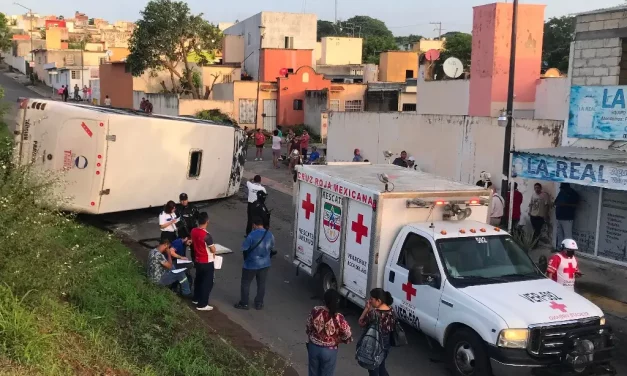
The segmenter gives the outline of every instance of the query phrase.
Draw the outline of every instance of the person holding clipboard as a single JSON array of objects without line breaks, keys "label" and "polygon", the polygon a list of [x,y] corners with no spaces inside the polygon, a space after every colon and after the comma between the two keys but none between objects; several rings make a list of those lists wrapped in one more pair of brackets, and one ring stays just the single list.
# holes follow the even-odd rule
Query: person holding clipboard
[{"label": "person holding clipboard", "polygon": [[176,225],[179,221],[175,211],[176,204],[172,201],[168,201],[165,206],[163,211],[159,216],[159,224],[161,232],[160,240],[168,240],[170,244],[177,239],[177,229]]}]

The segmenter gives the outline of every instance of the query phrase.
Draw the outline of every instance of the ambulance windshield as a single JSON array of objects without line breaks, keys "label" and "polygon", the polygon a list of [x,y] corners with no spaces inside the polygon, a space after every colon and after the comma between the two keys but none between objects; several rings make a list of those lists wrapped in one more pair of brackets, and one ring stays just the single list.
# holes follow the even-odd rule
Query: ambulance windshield
[{"label": "ambulance windshield", "polygon": [[528,256],[515,242],[510,236],[467,237],[437,240],[440,256],[447,275],[453,285],[472,285],[481,284],[500,283],[545,278]]}]

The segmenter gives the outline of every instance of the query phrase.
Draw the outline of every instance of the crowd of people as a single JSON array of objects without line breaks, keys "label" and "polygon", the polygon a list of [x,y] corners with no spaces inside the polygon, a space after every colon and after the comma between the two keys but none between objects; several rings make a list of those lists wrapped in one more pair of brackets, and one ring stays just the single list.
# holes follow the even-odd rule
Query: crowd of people
[{"label": "crowd of people", "polygon": [[321,155],[318,151],[316,146],[311,146],[311,153],[309,153],[311,138],[307,130],[303,130],[302,134],[298,137],[291,128],[284,136],[280,125],[272,133],[260,128],[255,129],[251,129],[244,127],[247,137],[246,145],[248,146],[249,140],[252,140],[255,146],[255,157],[254,161],[263,161],[263,150],[268,140],[271,141],[271,145],[273,164],[273,168],[280,169],[280,161],[288,161],[289,170],[293,172],[296,165],[301,163],[306,164],[317,164],[322,161]]},{"label": "crowd of people", "polygon": [[[533,192],[530,198],[527,210],[529,222],[533,230],[532,242],[537,245],[542,235],[543,228],[550,222],[551,211],[554,207],[557,224],[557,235],[555,240],[554,249],[558,250],[564,239],[573,239],[573,223],[579,199],[578,193],[567,183],[561,183],[559,192],[554,201],[545,190],[540,183],[535,183]],[[492,189],[492,198],[489,210],[490,224],[494,226],[507,226],[509,213],[511,191],[508,191],[507,197],[503,198],[490,181],[479,180],[476,185]],[[518,190],[518,183],[514,183],[512,211],[512,228],[513,232],[521,231],[520,224],[522,213],[523,194]]]},{"label": "crowd of people", "polygon": [[[88,102],[91,101],[92,91],[91,87],[84,85],[82,89],[76,83],[73,89],[73,94],[72,99],[75,101],[84,101]],[[65,102],[67,102],[70,96],[69,86],[63,85],[57,91],[57,93],[61,99]]]}]

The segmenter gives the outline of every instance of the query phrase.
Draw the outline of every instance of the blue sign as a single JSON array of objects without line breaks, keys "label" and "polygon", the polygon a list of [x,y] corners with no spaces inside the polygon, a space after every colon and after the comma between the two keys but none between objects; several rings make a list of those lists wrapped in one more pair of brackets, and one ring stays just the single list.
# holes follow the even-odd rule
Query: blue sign
[{"label": "blue sign", "polygon": [[626,96],[627,86],[573,86],[571,90],[569,111],[568,130],[568,137],[607,140],[627,140],[627,119]]},{"label": "blue sign", "polygon": [[568,160],[549,156],[515,152],[513,156],[512,176],[540,180],[544,180],[570,183],[600,187],[618,190],[627,190],[627,165],[611,164],[578,160]]}]

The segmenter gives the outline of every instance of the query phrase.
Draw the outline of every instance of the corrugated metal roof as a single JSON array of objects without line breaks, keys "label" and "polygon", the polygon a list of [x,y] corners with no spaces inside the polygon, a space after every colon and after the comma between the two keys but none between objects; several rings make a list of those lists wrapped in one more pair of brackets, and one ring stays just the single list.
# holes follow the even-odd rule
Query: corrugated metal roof
[{"label": "corrugated metal roof", "polygon": [[568,146],[564,147],[531,149],[521,150],[516,152],[537,155],[541,155],[572,160],[580,160],[602,162],[608,162],[620,164],[627,164],[627,152],[613,149],[602,149],[584,148]]},{"label": "corrugated metal roof", "polygon": [[627,4],[622,4],[624,5],[618,5],[613,7],[605,8],[589,11],[573,14],[576,16],[581,16],[597,14],[619,11],[623,10],[627,10]]}]

